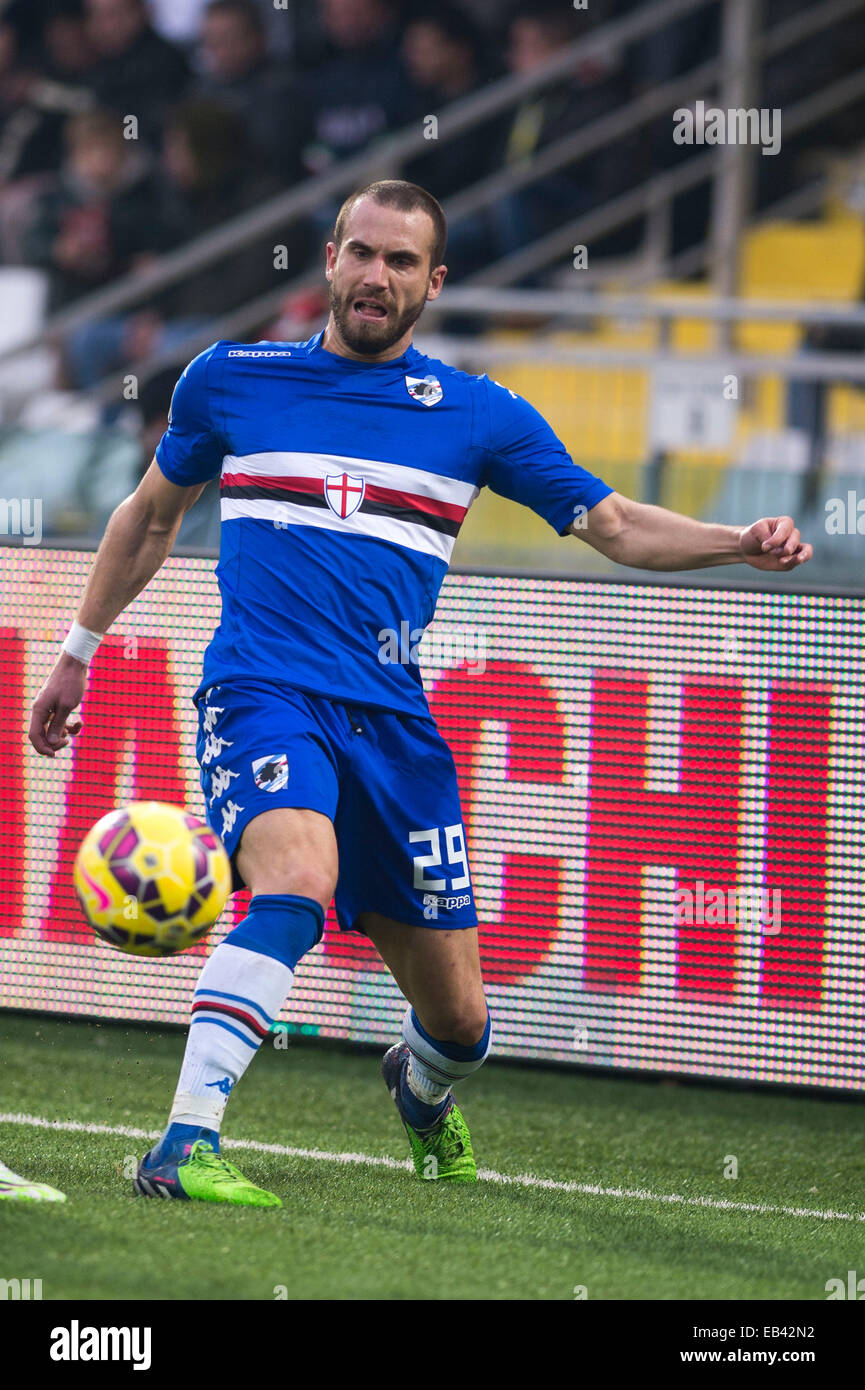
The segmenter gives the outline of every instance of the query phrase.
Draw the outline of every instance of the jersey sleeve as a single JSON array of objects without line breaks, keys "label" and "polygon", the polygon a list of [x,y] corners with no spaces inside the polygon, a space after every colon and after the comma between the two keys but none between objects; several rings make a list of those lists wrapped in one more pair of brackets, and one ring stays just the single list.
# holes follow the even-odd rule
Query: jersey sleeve
[{"label": "jersey sleeve", "polygon": [[185,369],[176,384],[169,409],[168,427],[156,448],[155,455],[159,467],[168,480],[180,487],[184,487],[208,481],[219,474],[226,449],[215,422],[213,388],[209,375],[214,348],[211,347],[192,360]]},{"label": "jersey sleeve", "polygon": [[486,469],[483,481],[496,493],[530,508],[548,522],[559,535],[564,535],[583,507],[587,512],[614,489],[575,463],[566,449],[542,415],[522,397],[493,381],[485,379],[488,395],[490,428]]}]

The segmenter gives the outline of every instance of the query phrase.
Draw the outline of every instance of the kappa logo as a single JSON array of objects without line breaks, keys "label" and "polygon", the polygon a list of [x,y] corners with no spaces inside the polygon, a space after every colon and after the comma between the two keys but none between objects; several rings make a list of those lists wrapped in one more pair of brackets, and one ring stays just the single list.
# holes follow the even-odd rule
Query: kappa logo
[{"label": "kappa logo", "polygon": [[206,704],[204,709],[203,724],[203,729],[205,733],[209,734],[213,732],[217,720],[220,715],[225,712],[223,707],[217,707],[212,705]]},{"label": "kappa logo", "polygon": [[224,840],[232,831],[238,815],[246,809],[230,799],[222,809],[222,828],[221,835]]},{"label": "kappa logo", "polygon": [[443,391],[439,381],[434,375],[428,375],[422,379],[406,375],[405,380],[407,391],[411,397],[426,406],[431,406],[439,402],[443,396]]},{"label": "kappa logo", "polygon": [[428,919],[437,919],[439,910],[449,911],[469,906],[471,902],[469,894],[446,896],[427,892],[423,896],[423,909],[424,917]]},{"label": "kappa logo", "polygon": [[226,1096],[230,1095],[235,1083],[230,1077],[226,1076],[210,1083],[205,1083],[206,1087],[214,1087],[220,1091],[220,1093]]},{"label": "kappa logo", "polygon": [[274,792],[280,790],[286,786],[289,778],[289,768],[286,754],[267,756],[253,761],[252,767],[255,783],[260,789],[270,792]]},{"label": "kappa logo", "polygon": [[324,486],[324,495],[330,509],[341,519],[346,519],[359,509],[365,494],[365,480],[361,477],[344,473],[326,476]]},{"label": "kappa logo", "polygon": [[228,352],[228,358],[251,358],[256,359],[263,358],[267,359],[272,358],[292,357],[292,353],[287,350],[255,350],[233,349]]},{"label": "kappa logo", "polygon": [[201,757],[201,765],[209,765],[214,759],[220,757],[225,748],[233,746],[233,742],[225,739],[211,732],[206,739],[204,748]]},{"label": "kappa logo", "polygon": [[239,774],[232,770],[218,766],[214,768],[211,783],[212,792],[208,804],[212,807],[214,801],[224,795],[230,787],[232,780],[237,778]]}]

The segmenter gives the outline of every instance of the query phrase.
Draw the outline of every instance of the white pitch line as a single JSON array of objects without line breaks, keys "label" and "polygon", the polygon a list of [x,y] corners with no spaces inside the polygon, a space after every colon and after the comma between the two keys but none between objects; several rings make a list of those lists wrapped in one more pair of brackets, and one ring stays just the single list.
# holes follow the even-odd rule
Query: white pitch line
[{"label": "white pitch line", "polygon": [[[629,1189],[538,1177],[530,1174],[509,1175],[488,1169],[478,1169],[478,1178],[491,1183],[591,1196],[598,1196],[763,1215],[781,1215],[828,1221],[865,1222],[865,1213],[803,1208],[654,1192],[642,1189]],[[380,1167],[394,1170],[413,1171],[412,1161],[355,1152],[337,1152],[240,1139],[222,1139],[223,1147],[329,1162]],[[0,1122],[61,1131],[113,1136],[142,1140],[154,1140],[161,1136],[163,1130],[147,1130],[126,1126],[113,1126],[67,1120],[53,1120],[21,1113],[0,1112]]]}]

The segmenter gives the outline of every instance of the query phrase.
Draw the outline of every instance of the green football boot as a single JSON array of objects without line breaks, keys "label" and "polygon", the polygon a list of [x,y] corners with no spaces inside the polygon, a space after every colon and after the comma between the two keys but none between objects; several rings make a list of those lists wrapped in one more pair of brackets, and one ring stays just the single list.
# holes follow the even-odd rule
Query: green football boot
[{"label": "green football boot", "polygon": [[43,1183],[33,1183],[16,1174],[0,1162],[0,1200],[40,1202],[63,1202],[67,1200],[65,1194]]},{"label": "green football boot", "polygon": [[186,1152],[157,1156],[157,1163],[152,1163],[150,1152],[141,1160],[133,1186],[142,1196],[204,1201],[254,1207],[282,1207],[282,1201],[277,1195],[257,1187],[242,1175],[237,1167],[225,1158],[207,1140],[199,1139],[185,1147]]},{"label": "green football boot", "polygon": [[390,1048],[382,1061],[382,1074],[409,1138],[415,1171],[422,1179],[457,1182],[477,1182],[477,1171],[468,1127],[451,1094],[444,1112],[436,1125],[427,1130],[417,1130],[410,1125],[405,1116],[400,1094],[402,1077],[411,1055],[407,1044],[401,1043]]}]

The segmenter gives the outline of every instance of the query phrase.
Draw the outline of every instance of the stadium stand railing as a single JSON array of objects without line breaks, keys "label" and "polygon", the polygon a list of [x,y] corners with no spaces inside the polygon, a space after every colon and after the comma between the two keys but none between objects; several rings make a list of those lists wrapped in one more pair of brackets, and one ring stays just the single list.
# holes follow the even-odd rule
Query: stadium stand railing
[{"label": "stadium stand railing", "polygon": [[[757,516],[790,512],[815,546],[815,560],[795,578],[804,588],[830,584],[861,587],[865,570],[865,520],[859,530],[858,500],[865,514],[865,363],[860,352],[791,351],[790,333],[800,341],[810,329],[824,328],[865,335],[865,309],[779,301],[713,299],[688,286],[655,298],[468,289],[451,291],[455,307],[506,319],[510,329],[479,342],[431,336],[419,340],[428,351],[471,371],[486,371],[536,404],[578,462],[627,495],[680,510],[704,520],[742,523]],[[455,552],[455,564],[471,567],[505,567],[545,573],[610,571],[610,564],[587,547],[559,546],[542,521],[485,492],[470,512]],[[561,326],[543,333],[514,327],[519,316],[536,322],[541,316]],[[713,327],[722,321],[731,324],[729,346],[718,349]],[[713,582],[740,581],[742,576],[724,568],[713,573]]]},{"label": "stadium stand railing", "polygon": [[[727,186],[721,149],[696,149],[681,162],[445,290],[438,315],[429,311],[419,341],[435,339],[439,354],[474,371],[492,370],[538,405],[579,461],[624,491],[709,518],[750,516],[759,497],[776,512],[785,498],[823,525],[818,504],[841,494],[843,480],[862,479],[862,369],[854,354],[820,353],[807,342],[807,326],[863,327],[857,310],[865,276],[863,219],[828,204],[826,179],[809,177],[791,187],[747,228],[735,228],[738,257],[734,298],[710,299],[716,236],[674,252],[669,231],[676,197],[708,183],[719,209]],[[24,482],[46,487],[46,535],[94,536],[142,464],[134,434],[103,423],[101,406],[119,400],[128,379],[141,384],[218,338],[258,336],[278,312],[288,291],[319,283],[318,267],[230,313],[219,315],[164,355],[133,363],[74,400],[45,389],[54,345],[77,326],[145,304],[191,273],[278,232],[370,178],[396,175],[426,144],[415,125],[242,215],[63,311],[0,342],[0,489],[9,496]],[[617,144],[677,105],[723,92],[730,54],[717,56],[543,148],[524,164],[494,173],[445,204],[452,225],[511,193],[600,151],[614,159]],[[538,72],[505,78],[442,110],[438,132],[440,145],[560,80],[577,61],[611,45],[622,51],[709,7],[710,0],[661,0],[589,33]],[[564,569],[597,563],[586,547],[554,547],[524,516],[485,497],[473,511],[459,543],[456,562]],[[590,244],[631,223],[642,226],[642,243],[635,255],[582,283],[646,290],[639,302],[562,293],[575,243]],[[825,0],[756,34],[755,57],[765,62],[865,9],[865,0]],[[865,95],[865,72],[858,71],[808,91],[784,111],[784,136],[803,131]],[[809,576],[825,583],[830,569],[848,584],[861,577],[861,537],[820,548]],[[708,401],[706,381],[721,371],[737,378],[737,398]],[[183,539],[205,546],[214,542],[213,517],[204,508]],[[539,274],[559,287],[544,300],[534,291],[505,291],[526,276]],[[458,316],[469,316],[478,336],[440,336]],[[527,312],[544,326],[529,333],[513,326]],[[67,488],[58,495],[56,460],[62,453]],[[790,220],[823,207],[827,213],[815,223]],[[681,277],[707,271],[707,284],[682,283]]]},{"label": "stadium stand railing", "polygon": [[[362,153],[227,221],[218,228],[157,259],[153,265],[110,284],[49,318],[40,331],[19,345],[18,352],[46,345],[81,324],[143,304],[200,270],[270,234],[281,233],[307,215],[371,178],[398,176],[405,164],[429,146],[417,122],[404,130],[375,142]],[[617,141],[644,128],[650,117],[672,112],[673,106],[717,93],[724,73],[720,56],[627,102],[625,106],[558,140],[520,165],[492,176],[446,202],[450,224],[491,205],[505,193],[516,191],[566,166],[571,167],[602,149],[613,157]],[[663,274],[667,258],[658,249],[658,226],[668,221],[672,202],[679,193],[721,177],[721,146],[692,153],[681,167],[655,176],[639,187],[523,248],[517,256],[494,261],[470,282],[511,285],[527,272],[550,265],[577,239],[596,238],[639,218],[644,221],[655,274]],[[690,15],[711,9],[716,0],[661,0],[599,28],[567,47],[553,60],[535,72],[507,76],[444,108],[439,119],[437,143],[439,147],[559,82],[577,63],[614,48],[623,52]],[[774,58],[840,20],[865,12],[865,0],[825,0],[763,31],[755,40],[759,59]],[[823,85],[784,112],[784,135],[800,132],[865,94],[865,70]],[[273,317],[290,286],[284,286],[244,307],[229,317],[239,336]],[[178,347],[188,356],[209,340],[207,325]],[[161,369],[164,360],[130,365],[141,374]],[[318,283],[318,267],[297,277],[300,286]],[[819,193],[815,185],[805,199],[813,209]],[[9,354],[0,350],[0,363]]]}]

